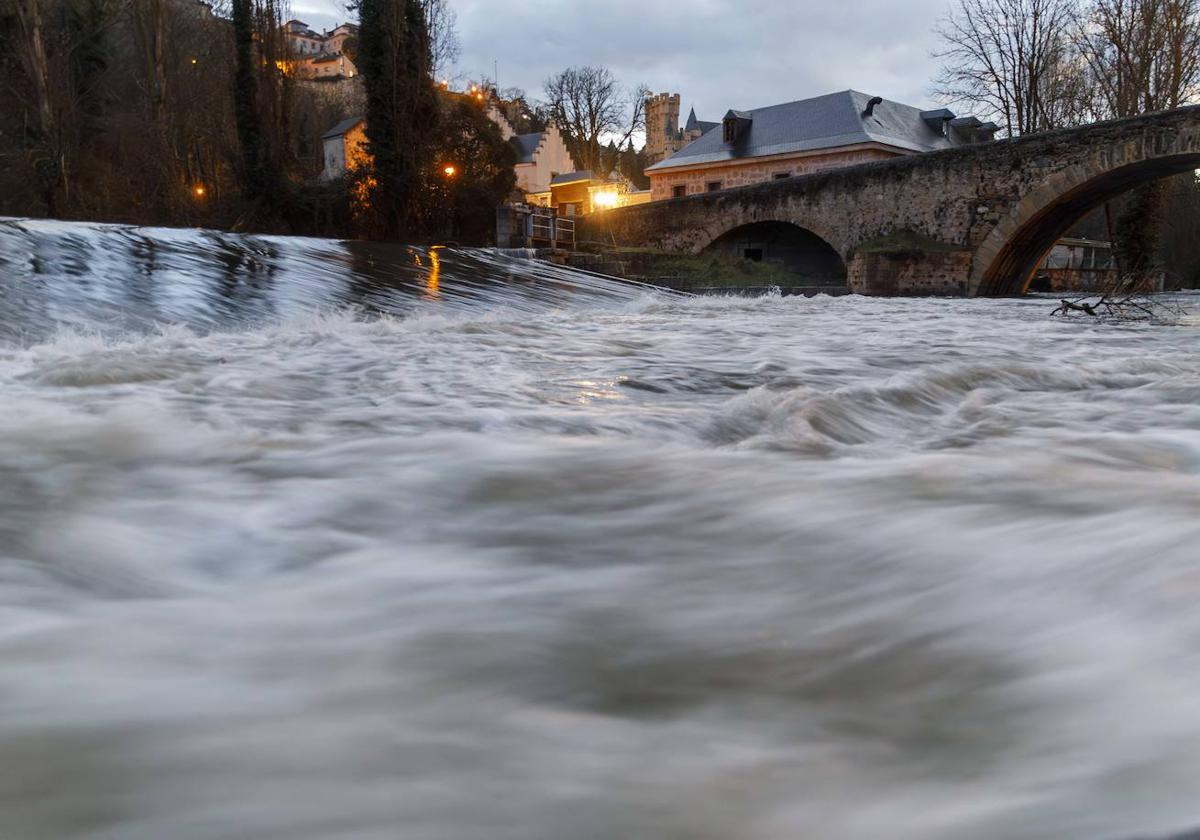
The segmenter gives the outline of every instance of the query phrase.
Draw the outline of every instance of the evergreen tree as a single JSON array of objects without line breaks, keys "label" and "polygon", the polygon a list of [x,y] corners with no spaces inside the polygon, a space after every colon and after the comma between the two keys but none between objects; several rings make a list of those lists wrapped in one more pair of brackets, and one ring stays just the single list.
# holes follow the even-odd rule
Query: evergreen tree
[{"label": "evergreen tree", "polygon": [[[464,244],[483,245],[495,240],[495,208],[510,198],[516,185],[515,167],[517,156],[513,146],[505,141],[498,127],[486,114],[483,108],[471,99],[453,94],[442,96],[444,104],[443,114],[436,134],[438,163],[442,176],[440,189],[430,191],[430,197],[439,203],[446,237]],[[454,173],[448,176],[446,167],[451,167]]]},{"label": "evergreen tree", "polygon": [[432,66],[430,37],[421,0],[362,0],[360,7],[359,66],[365,86],[368,149],[374,161],[370,206],[374,220],[374,236],[401,240],[418,226],[422,193],[429,186],[433,164],[432,139],[438,116],[437,96],[431,76]]},{"label": "evergreen tree", "polygon": [[253,0],[232,0],[232,19],[236,48],[236,63],[234,79],[234,107],[238,139],[241,151],[242,187],[244,195],[252,202],[262,196],[269,186],[265,161],[262,126],[258,103],[258,69],[256,58]]}]

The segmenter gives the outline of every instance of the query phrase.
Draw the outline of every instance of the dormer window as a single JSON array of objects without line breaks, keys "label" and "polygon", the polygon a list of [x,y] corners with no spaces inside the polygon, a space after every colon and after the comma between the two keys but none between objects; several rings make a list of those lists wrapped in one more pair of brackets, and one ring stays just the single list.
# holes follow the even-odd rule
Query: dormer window
[{"label": "dormer window", "polygon": [[751,113],[731,110],[724,116],[723,123],[725,144],[732,145],[741,141],[747,134],[752,124],[752,117]]}]

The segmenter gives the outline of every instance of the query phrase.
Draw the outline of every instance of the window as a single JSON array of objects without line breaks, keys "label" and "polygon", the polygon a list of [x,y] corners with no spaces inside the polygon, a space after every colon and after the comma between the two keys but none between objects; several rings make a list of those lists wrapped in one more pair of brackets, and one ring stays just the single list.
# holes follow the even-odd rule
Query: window
[{"label": "window", "polygon": [[1067,246],[1056,244],[1052,249],[1045,262],[1045,267],[1049,269],[1062,269],[1068,267],[1070,259],[1070,251]]},{"label": "window", "polygon": [[711,193],[712,192],[716,192],[722,190],[722,182],[718,181],[714,181],[706,183],[706,191]]},{"label": "window", "polygon": [[674,198],[685,197],[687,193],[687,189],[685,185],[677,185],[672,188],[672,197]]},{"label": "window", "polygon": [[749,261],[756,262],[762,262],[763,258],[763,249],[759,248],[745,248],[743,254],[744,258]]},{"label": "window", "polygon": [[791,177],[792,173],[790,172],[778,172],[773,175],[773,180],[782,180]]}]

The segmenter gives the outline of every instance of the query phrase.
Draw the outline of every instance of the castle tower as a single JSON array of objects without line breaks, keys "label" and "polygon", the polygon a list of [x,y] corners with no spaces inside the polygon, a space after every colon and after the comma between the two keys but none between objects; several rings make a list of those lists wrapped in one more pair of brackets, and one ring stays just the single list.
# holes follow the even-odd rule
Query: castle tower
[{"label": "castle tower", "polygon": [[646,151],[648,163],[652,164],[661,161],[678,150],[679,126],[681,99],[679,94],[660,93],[647,98],[645,102],[646,128]]}]

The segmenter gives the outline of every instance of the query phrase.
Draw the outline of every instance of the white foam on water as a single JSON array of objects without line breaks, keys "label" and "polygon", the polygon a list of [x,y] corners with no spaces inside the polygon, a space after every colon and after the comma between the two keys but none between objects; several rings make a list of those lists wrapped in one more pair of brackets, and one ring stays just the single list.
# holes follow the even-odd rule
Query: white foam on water
[{"label": "white foam on water", "polygon": [[[387,289],[349,300],[323,290],[309,305],[302,289],[354,273],[327,265],[310,276],[285,259],[272,289],[290,289],[289,307],[202,296],[185,307],[140,309],[119,276],[99,299],[127,301],[127,321],[43,316],[9,302],[0,379],[0,837],[139,838],[720,838],[1123,838],[1161,835],[1200,824],[1194,783],[1200,768],[1200,570],[1200,340],[1190,328],[1052,322],[1046,302],[766,298],[681,299],[616,288],[580,294],[565,276],[477,278],[481,293],[402,307]],[[336,262],[343,246],[280,242],[266,250],[306,249]],[[112,231],[60,224],[45,229],[111,243]],[[67,278],[57,277],[56,311],[70,312]],[[161,234],[186,252],[199,233]]]}]

